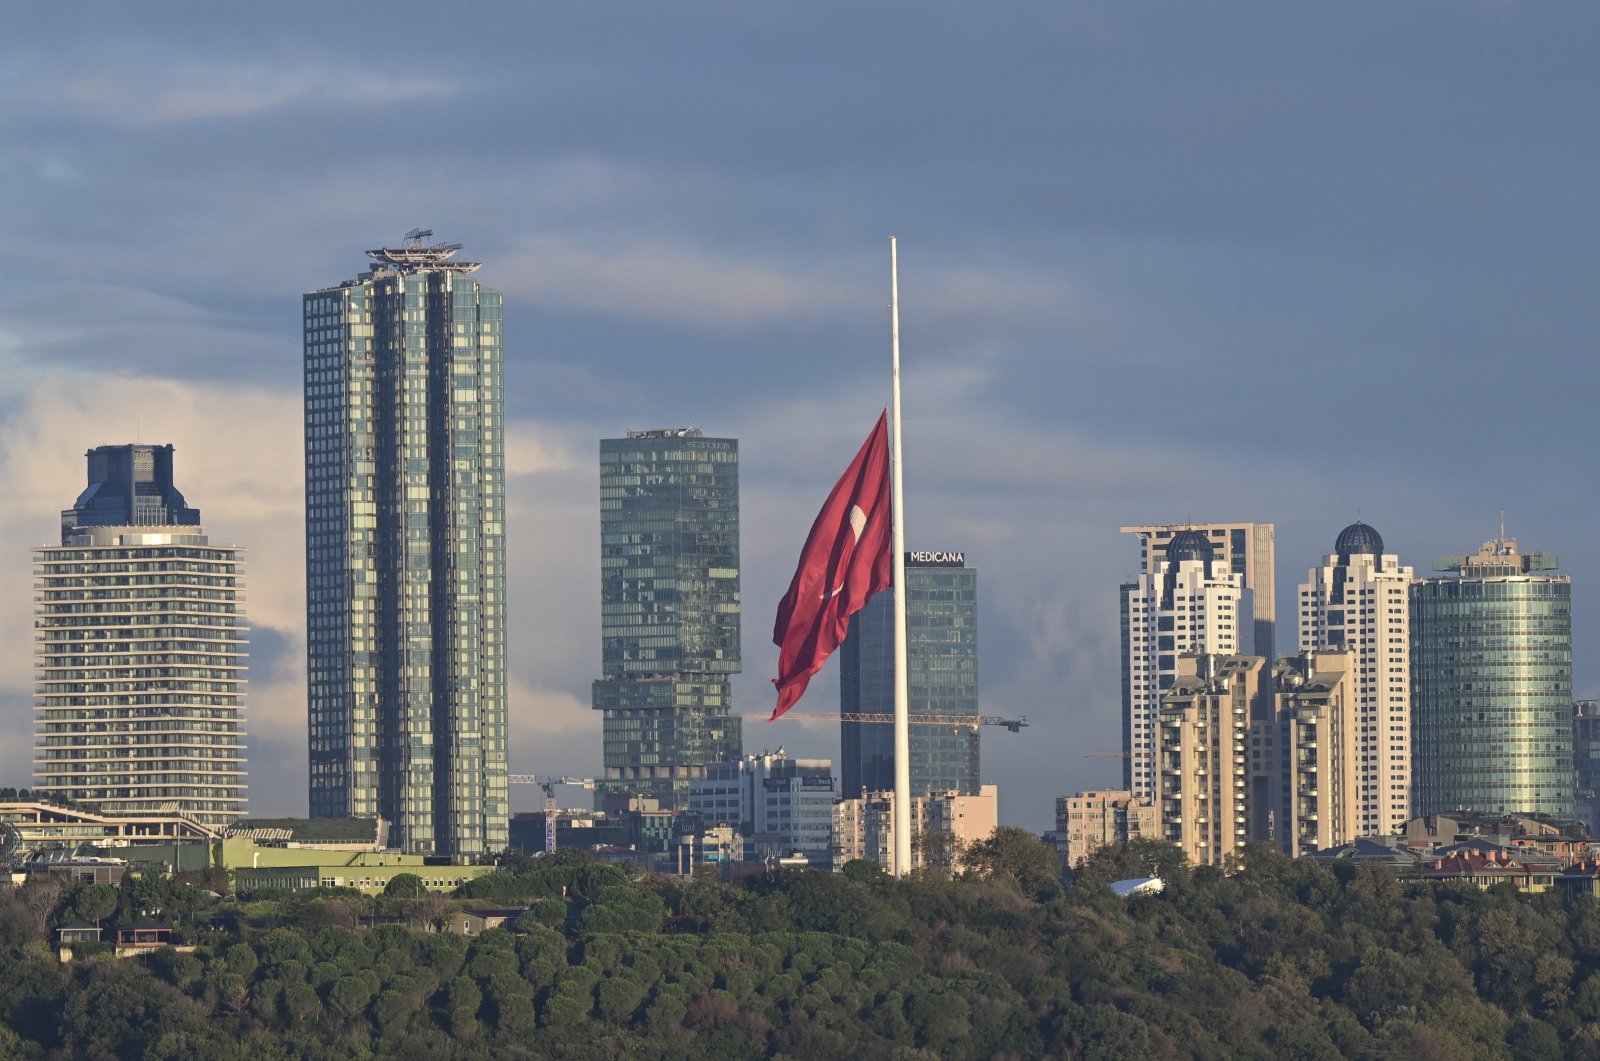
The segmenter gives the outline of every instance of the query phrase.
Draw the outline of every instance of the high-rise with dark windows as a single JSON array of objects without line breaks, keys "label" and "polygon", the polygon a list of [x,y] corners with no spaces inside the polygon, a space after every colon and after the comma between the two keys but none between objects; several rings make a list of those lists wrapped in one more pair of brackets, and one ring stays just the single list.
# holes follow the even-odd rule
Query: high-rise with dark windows
[{"label": "high-rise with dark windows", "polygon": [[1410,587],[1412,693],[1413,815],[1432,815],[1467,810],[1489,813],[1539,813],[1569,818],[1574,808],[1571,612],[1571,579],[1550,573],[1558,566],[1554,555],[1518,552],[1516,540],[1501,537],[1485,542],[1475,555],[1443,558],[1434,568],[1449,575],[1415,581]]},{"label": "high-rise with dark windows", "polygon": [[628,793],[657,798],[664,807],[686,807],[691,782],[705,778],[708,764],[741,756],[741,720],[731,712],[731,676],[741,669],[738,444],[734,439],[705,437],[696,427],[631,432],[600,442],[602,657],[603,677],[593,684],[593,707],[603,712],[604,776],[597,788],[597,804],[609,794]]},{"label": "high-rise with dark windows", "polygon": [[427,243],[430,231],[414,230],[400,246],[367,251],[373,265],[352,280],[304,295],[310,811],[316,817],[382,817],[391,823],[400,847],[410,852],[465,856],[501,850],[508,843],[502,294],[471,279],[479,264],[454,260],[460,245]]},{"label": "high-rise with dark windows", "polygon": [[195,510],[173,486],[171,446],[115,445],[88,451],[88,486],[61,516],[61,543],[34,552],[37,697],[36,788],[127,816],[176,811],[214,829],[226,826],[243,815],[245,798],[244,708],[246,627],[241,605],[242,559],[239,548],[211,544]]},{"label": "high-rise with dark windows", "polygon": [[[913,794],[954,792],[971,797],[980,793],[980,763],[977,634],[977,572],[960,552],[925,551],[906,554],[907,677],[911,790]],[[879,593],[851,618],[848,634],[840,649],[841,714],[892,715],[894,709],[893,590]],[[894,789],[894,745],[892,721],[841,721],[841,796],[847,800]],[[938,715],[973,719],[973,725],[919,724],[917,716]]]}]

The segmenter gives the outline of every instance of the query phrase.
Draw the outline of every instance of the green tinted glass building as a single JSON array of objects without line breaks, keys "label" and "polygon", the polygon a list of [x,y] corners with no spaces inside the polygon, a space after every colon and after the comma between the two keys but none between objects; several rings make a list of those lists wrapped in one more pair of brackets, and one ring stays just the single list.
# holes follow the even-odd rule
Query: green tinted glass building
[{"label": "green tinted glass building", "polygon": [[461,856],[498,851],[508,844],[502,294],[470,278],[478,263],[455,261],[459,245],[426,243],[432,232],[413,231],[400,247],[368,251],[373,267],[352,280],[304,296],[304,325],[310,812],[313,817],[382,817],[392,823],[392,837],[407,852]]},{"label": "green tinted glass building", "polygon": [[[964,795],[979,795],[980,784],[978,726],[918,724],[916,715],[949,715],[975,718],[979,715],[978,689],[976,569],[966,565],[964,554],[956,552],[908,552],[906,560],[907,672],[911,790],[913,794],[954,791]],[[851,620],[848,634],[840,650],[841,713],[893,713],[893,592],[877,593]],[[841,797],[848,799],[894,788],[893,723],[841,721]]]},{"label": "green tinted glass building", "polygon": [[593,684],[593,707],[603,712],[604,775],[597,787],[597,806],[610,794],[629,793],[658,799],[668,808],[686,807],[690,783],[705,777],[707,764],[741,755],[740,719],[731,712],[731,676],[741,669],[738,443],[734,439],[708,438],[696,427],[633,432],[600,442],[602,655],[603,677]]},{"label": "green tinted glass building", "polygon": [[1542,573],[1558,566],[1554,556],[1518,553],[1514,540],[1502,538],[1487,541],[1476,555],[1445,558],[1434,567],[1455,575],[1417,581],[1410,588],[1414,811],[1417,816],[1463,810],[1497,813],[1541,813],[1566,817],[1573,813],[1574,788],[1571,657],[1571,587],[1569,577]]}]

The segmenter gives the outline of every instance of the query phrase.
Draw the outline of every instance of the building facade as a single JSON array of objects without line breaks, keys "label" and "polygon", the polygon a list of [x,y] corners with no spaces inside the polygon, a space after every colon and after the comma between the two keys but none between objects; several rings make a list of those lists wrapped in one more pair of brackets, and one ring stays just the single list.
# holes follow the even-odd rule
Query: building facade
[{"label": "building facade", "polygon": [[1556,558],[1542,553],[1521,554],[1515,541],[1502,536],[1484,543],[1477,554],[1440,559],[1434,569],[1454,574],[1417,581],[1411,585],[1414,814],[1427,815],[1463,810],[1572,817],[1574,804],[1571,614],[1571,579],[1550,573],[1558,566]]},{"label": "building facade", "polygon": [[1344,695],[1351,696],[1358,712],[1356,761],[1360,774],[1357,792],[1361,835],[1385,835],[1397,831],[1411,816],[1411,694],[1409,588],[1415,576],[1411,567],[1401,565],[1396,555],[1385,553],[1381,536],[1370,526],[1357,521],[1337,536],[1334,553],[1324,557],[1299,588],[1299,629],[1301,651],[1329,649],[1354,653],[1357,664]]},{"label": "building facade", "polygon": [[631,431],[625,437],[600,441],[602,678],[593,684],[593,708],[602,712],[604,775],[595,788],[597,806],[609,795],[626,793],[654,798],[669,810],[686,808],[690,786],[715,762],[740,758],[741,721],[731,710],[731,677],[741,669],[741,613],[738,443],[735,439],[705,437],[698,428]]},{"label": "building facade", "polygon": [[1254,816],[1253,837],[1270,838],[1288,856],[1297,858],[1373,835],[1363,814],[1364,750],[1358,657],[1353,649],[1309,652],[1280,659],[1273,670],[1273,712],[1269,722],[1251,727],[1252,793],[1260,800],[1252,810]]},{"label": "building facade", "polygon": [[1120,527],[1121,533],[1134,535],[1140,542],[1140,573],[1148,572],[1165,554],[1174,539],[1186,530],[1202,533],[1212,546],[1214,557],[1227,561],[1230,571],[1241,576],[1243,589],[1251,603],[1249,623],[1240,632],[1240,649],[1269,660],[1276,659],[1275,525],[1270,523],[1225,522],[1167,525],[1138,525]]},{"label": "building facade", "polygon": [[1253,722],[1266,720],[1271,710],[1263,694],[1265,660],[1252,656],[1189,653],[1180,657],[1176,679],[1163,696],[1158,718],[1159,754],[1155,796],[1162,838],[1179,847],[1193,865],[1220,865],[1249,841],[1262,838],[1252,830],[1254,789],[1249,748]]},{"label": "building facade", "polygon": [[[1232,655],[1241,652],[1242,631],[1253,630],[1250,594],[1245,590],[1243,575],[1233,570],[1225,553],[1220,555],[1209,534],[1200,529],[1182,530],[1167,539],[1135,581],[1121,586],[1125,786],[1139,800],[1154,799],[1157,750],[1157,714],[1162,697],[1180,674],[1180,660],[1185,653]],[[1148,552],[1150,541],[1141,538]]]},{"label": "building facade", "polygon": [[[923,793],[912,796],[912,870],[933,869],[951,872],[961,869],[961,852],[972,843],[989,837],[998,825],[998,794],[996,785],[983,785],[978,793],[969,795],[952,791]],[[855,859],[877,862],[887,873],[894,874],[893,838],[895,811],[892,791],[868,792],[861,797],[840,799],[834,806],[833,832],[834,836],[833,866],[836,870]]]},{"label": "building facade", "polygon": [[1575,790],[1574,801],[1574,817],[1586,827],[1591,837],[1600,837],[1600,700],[1582,700],[1575,703],[1573,709],[1573,747]]},{"label": "building facade", "polygon": [[1128,790],[1086,790],[1056,799],[1056,833],[1060,838],[1060,851],[1066,867],[1073,870],[1095,852],[1109,846],[1123,845],[1134,839],[1153,839],[1159,835],[1157,809],[1151,801],[1135,799]]},{"label": "building facade", "polygon": [[[977,572],[960,552],[907,552],[906,558],[907,678],[911,793],[953,791],[974,796],[981,790],[980,759],[977,624]],[[840,649],[841,714],[892,714],[894,710],[894,593],[880,592],[851,618],[847,635]],[[894,743],[892,722],[841,721],[841,792],[845,798],[857,798],[868,792],[894,789]],[[918,724],[917,716],[939,715],[973,719],[973,725]]]},{"label": "building facade", "polygon": [[746,840],[746,856],[777,857],[803,853],[810,865],[828,866],[832,858],[832,808],[837,789],[829,759],[793,759],[780,750],[776,753],[749,754],[737,760],[709,764],[706,777],[691,783],[688,800],[688,812],[706,824],[730,824],[738,826]]},{"label": "building facade", "polygon": [[383,817],[405,852],[466,857],[504,849],[508,823],[502,294],[470,278],[478,263],[455,261],[458,245],[424,245],[431,232],[413,231],[401,247],[367,251],[373,265],[355,279],[304,295],[304,329],[310,814],[315,817]]},{"label": "building facade", "polygon": [[242,605],[242,551],[213,544],[173,483],[171,446],[102,446],[88,452],[89,483],[72,508],[62,512],[61,544],[34,552],[36,695],[35,790],[73,800],[112,815],[181,814],[209,828],[220,828],[243,815],[246,795],[244,727],[246,628]]}]

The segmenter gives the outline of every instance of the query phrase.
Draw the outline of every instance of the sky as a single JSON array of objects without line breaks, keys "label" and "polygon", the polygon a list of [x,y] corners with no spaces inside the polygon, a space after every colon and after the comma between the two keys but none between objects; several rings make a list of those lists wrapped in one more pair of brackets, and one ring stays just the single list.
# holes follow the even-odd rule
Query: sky
[{"label": "sky", "polygon": [[0,785],[29,783],[33,705],[29,549],[48,542],[83,483],[87,447],[135,441],[175,444],[177,481],[215,539],[248,548],[250,809],[259,816],[306,812],[300,296],[361,271],[365,252],[425,226],[485,264],[476,278],[505,291],[513,770],[590,776],[600,769],[600,726],[587,692],[599,669],[597,441],[632,429],[692,425],[741,440],[745,670],[734,686],[747,748],[838,757],[836,670],[829,666],[789,718],[770,725],[771,620],[815,511],[889,399],[888,237],[900,238],[908,546],[962,551],[979,571],[982,710],[1030,720],[1022,734],[983,730],[983,775],[1000,786],[1002,821],[1047,830],[1056,795],[1118,782],[1120,737],[1117,586],[1138,564],[1126,523],[1243,520],[1275,523],[1281,615],[1307,571],[1359,513],[1420,574],[1499,531],[1559,556],[1574,581],[1575,692],[1598,694],[1594,467],[1598,139],[1593,126],[1600,7],[1564,2],[1345,3],[597,3],[37,5],[0,40],[0,193],[11,251],[0,292]]}]

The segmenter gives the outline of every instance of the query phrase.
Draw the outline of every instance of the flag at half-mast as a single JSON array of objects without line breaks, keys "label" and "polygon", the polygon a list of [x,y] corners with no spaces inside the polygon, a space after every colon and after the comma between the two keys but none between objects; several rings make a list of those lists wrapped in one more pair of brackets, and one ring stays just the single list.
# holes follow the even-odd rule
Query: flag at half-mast
[{"label": "flag at half-mast", "polygon": [[866,604],[872,595],[892,585],[890,474],[887,415],[886,410],[843,476],[834,487],[809,532],[793,582],[778,607],[773,640],[780,648],[779,675],[774,681],[779,697],[770,721],[776,719],[802,697],[809,682],[847,635],[849,618]]}]

